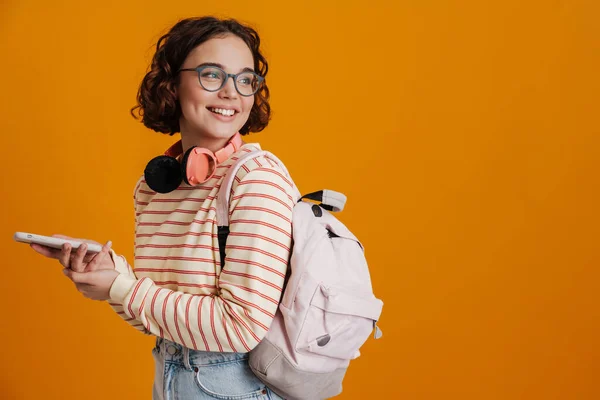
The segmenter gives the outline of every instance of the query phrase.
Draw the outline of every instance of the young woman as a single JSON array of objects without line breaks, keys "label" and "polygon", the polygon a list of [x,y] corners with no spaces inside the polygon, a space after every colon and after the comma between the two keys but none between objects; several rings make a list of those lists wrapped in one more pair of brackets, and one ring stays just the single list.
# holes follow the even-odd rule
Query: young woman
[{"label": "young woman", "polygon": [[[222,266],[216,217],[216,195],[227,171],[238,158],[261,147],[257,144],[245,144],[239,136],[263,130],[269,121],[269,91],[264,80],[269,66],[259,50],[260,38],[254,30],[235,21],[206,17],[182,20],[158,41],[152,64],[139,89],[137,110],[147,128],[171,135],[180,132],[182,140],[167,151],[170,157],[153,160],[135,186],[135,269],[110,248],[110,241],[98,255],[86,254],[85,246],[73,252],[67,244],[61,251],[32,244],[38,253],[60,260],[66,274],[87,298],[107,301],[133,328],[158,337],[153,352],[156,366],[153,399],[280,399],[255,377],[248,366],[248,353],[266,335],[279,303],[291,246],[291,220],[294,197],[293,184],[275,162],[262,156],[252,158],[239,169],[233,182],[229,207],[229,232]],[[205,165],[213,175],[199,180],[199,168],[192,159],[199,160],[207,153],[217,154],[216,161]],[[182,182],[175,178],[180,164],[184,165]]]}]

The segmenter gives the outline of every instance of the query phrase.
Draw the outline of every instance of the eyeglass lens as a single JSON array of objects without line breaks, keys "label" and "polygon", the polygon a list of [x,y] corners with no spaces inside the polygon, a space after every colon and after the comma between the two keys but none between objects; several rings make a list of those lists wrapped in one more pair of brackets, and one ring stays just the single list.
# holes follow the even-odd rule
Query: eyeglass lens
[{"label": "eyeglass lens", "polygon": [[[227,78],[227,74],[219,68],[213,67],[209,67],[202,69],[199,73],[199,80],[204,89],[211,91],[219,90],[224,84],[224,83]],[[257,75],[252,72],[244,72],[237,75],[235,79],[235,85],[239,93],[246,96],[254,94],[258,90],[260,82]]]}]

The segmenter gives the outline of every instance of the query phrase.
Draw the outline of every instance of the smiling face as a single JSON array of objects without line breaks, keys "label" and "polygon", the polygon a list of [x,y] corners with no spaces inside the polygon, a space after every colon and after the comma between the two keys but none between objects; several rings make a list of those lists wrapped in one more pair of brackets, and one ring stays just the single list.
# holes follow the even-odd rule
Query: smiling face
[{"label": "smiling face", "polygon": [[[177,86],[177,94],[181,107],[180,128],[183,141],[210,148],[214,151],[223,146],[226,141],[242,128],[248,119],[254,102],[254,96],[242,96],[236,91],[232,77],[227,80],[225,86],[218,91],[212,92],[205,90],[199,82],[198,75],[195,71],[181,71],[179,75],[179,82]],[[254,70],[254,63],[252,52],[243,40],[233,34],[228,36],[210,39],[193,49],[182,64],[181,68],[195,68],[202,65],[217,65],[229,74],[237,74],[246,70]]]}]

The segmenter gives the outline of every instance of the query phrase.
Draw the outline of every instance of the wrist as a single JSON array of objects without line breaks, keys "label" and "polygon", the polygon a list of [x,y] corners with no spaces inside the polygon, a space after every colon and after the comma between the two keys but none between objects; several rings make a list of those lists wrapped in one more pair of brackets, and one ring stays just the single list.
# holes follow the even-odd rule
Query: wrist
[{"label": "wrist", "polygon": [[110,249],[111,260],[112,260],[114,268],[117,272],[124,274],[129,275],[129,268],[124,258],[124,257],[121,256],[115,253],[114,250]]}]

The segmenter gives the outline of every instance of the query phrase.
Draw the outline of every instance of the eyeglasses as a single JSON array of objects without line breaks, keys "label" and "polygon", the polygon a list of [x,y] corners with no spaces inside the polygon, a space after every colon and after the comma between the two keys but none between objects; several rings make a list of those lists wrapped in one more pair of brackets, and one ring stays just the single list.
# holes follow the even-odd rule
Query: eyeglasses
[{"label": "eyeglasses", "polygon": [[229,77],[233,78],[236,91],[241,95],[246,97],[254,95],[260,88],[265,78],[253,72],[247,71],[236,74],[229,74],[219,67],[213,66],[200,66],[202,67],[181,69],[178,71],[195,71],[197,72],[200,85],[206,90],[210,92],[216,92],[224,87]]}]

